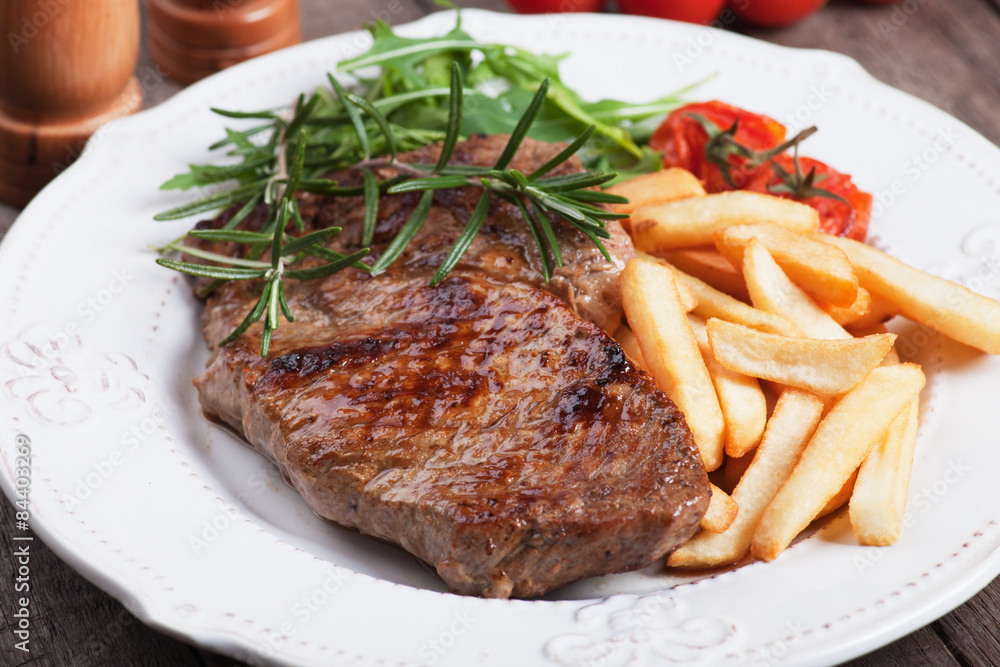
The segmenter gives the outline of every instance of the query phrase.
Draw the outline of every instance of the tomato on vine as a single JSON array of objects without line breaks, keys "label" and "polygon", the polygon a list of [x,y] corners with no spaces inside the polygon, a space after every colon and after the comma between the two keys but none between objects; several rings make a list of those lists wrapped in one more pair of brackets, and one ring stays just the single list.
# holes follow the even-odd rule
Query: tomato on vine
[{"label": "tomato on vine", "polygon": [[785,127],[773,119],[716,101],[685,105],[671,113],[653,134],[649,143],[652,148],[662,151],[664,166],[681,167],[690,171],[703,182],[708,192],[744,189],[795,199],[811,206],[820,214],[821,231],[860,240],[865,239],[872,206],[872,196],[858,189],[850,177],[817,160],[798,156],[798,144],[817,130],[810,128],[787,140]]},{"label": "tomato on vine", "polygon": [[816,209],[820,216],[820,231],[861,241],[865,239],[873,205],[872,195],[857,188],[850,176],[834,169],[821,161],[806,157],[795,157],[783,154],[775,157],[772,162],[762,166],[748,183],[745,189],[796,199]]},{"label": "tomato on vine", "polygon": [[[709,192],[743,188],[753,170],[746,156],[733,152],[723,157],[710,143],[710,136],[700,119],[719,129],[733,128],[732,142],[753,151],[767,151],[785,141],[785,126],[765,116],[753,113],[718,101],[710,101],[685,105],[671,113],[653,134],[649,142],[650,147],[663,152],[665,165],[683,167],[703,181]],[[719,164],[725,157],[728,175],[724,174]]]}]

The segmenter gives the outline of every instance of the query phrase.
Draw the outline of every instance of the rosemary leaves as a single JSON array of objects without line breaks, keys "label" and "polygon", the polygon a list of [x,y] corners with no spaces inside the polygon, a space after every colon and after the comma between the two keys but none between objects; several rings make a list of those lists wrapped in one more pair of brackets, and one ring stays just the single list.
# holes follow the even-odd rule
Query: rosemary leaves
[{"label": "rosemary leaves", "polygon": [[[228,139],[245,161],[236,167],[198,168],[197,179],[219,173],[246,182],[236,188],[163,213],[156,219],[169,220],[221,206],[240,207],[221,229],[189,231],[191,238],[244,245],[245,251],[231,258],[175,242],[165,249],[182,252],[208,263],[162,258],[156,261],[167,268],[218,281],[250,280],[261,284],[260,298],[222,345],[234,340],[262,318],[261,356],[267,355],[272,334],[282,319],[295,320],[285,295],[285,279],[304,280],[325,277],[350,266],[380,274],[398,259],[427,218],[436,190],[471,186],[482,190],[471,216],[430,282],[435,286],[456,266],[485,221],[492,195],[516,205],[538,249],[546,282],[551,278],[553,267],[563,265],[558,238],[549,216],[561,218],[587,237],[608,257],[601,239],[610,238],[605,221],[628,216],[607,211],[598,204],[625,202],[623,197],[591,189],[614,180],[615,171],[591,171],[555,176],[548,175],[578,152],[596,132],[596,125],[590,125],[563,150],[529,175],[509,166],[548,98],[551,79],[543,79],[514,128],[497,162],[490,166],[451,165],[451,159],[461,138],[465,90],[461,66],[452,62],[448,91],[448,115],[441,141],[441,155],[434,165],[401,161],[399,147],[407,145],[407,138],[371,101],[349,92],[331,75],[329,92],[344,108],[344,127],[350,128],[361,159],[350,167],[362,173],[362,187],[345,187],[316,173],[308,173],[310,137],[305,128],[317,122],[319,92],[307,101],[302,95],[289,113],[253,112],[242,117],[267,117],[274,125],[270,141],[258,147],[247,135],[230,131]],[[380,196],[421,191],[421,198],[400,230],[373,265],[359,262],[369,251],[368,247],[346,256],[331,251],[323,244],[341,230],[333,226],[297,236],[289,231],[305,231],[295,192],[312,192],[328,196],[364,196],[362,240],[368,246],[373,239]],[[262,202],[270,207],[268,222],[259,232],[236,228]],[[308,269],[288,268],[309,254],[324,261]],[[399,176],[380,182],[375,171],[388,166]]]}]

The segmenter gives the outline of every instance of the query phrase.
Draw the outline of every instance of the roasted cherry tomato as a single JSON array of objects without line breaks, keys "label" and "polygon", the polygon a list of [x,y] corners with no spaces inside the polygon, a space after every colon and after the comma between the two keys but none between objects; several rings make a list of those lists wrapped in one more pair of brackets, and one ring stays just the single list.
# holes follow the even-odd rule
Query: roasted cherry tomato
[{"label": "roasted cherry tomato", "polygon": [[780,27],[796,22],[815,12],[825,4],[827,0],[730,0],[730,8],[740,18],[756,25],[767,27]]},{"label": "roasted cherry tomato", "polygon": [[[858,189],[849,175],[841,173],[822,162],[806,157],[798,157],[799,169],[803,177],[815,170],[814,185],[849,202],[827,196],[817,196],[797,197],[790,193],[779,191],[784,182],[770,162],[754,172],[744,189],[797,199],[816,209],[820,216],[820,231],[861,241],[865,240],[873,202],[872,195]],[[792,155],[785,153],[773,159],[789,174],[795,174],[795,166]]]},{"label": "roasted cherry tomato", "polygon": [[516,12],[530,14],[576,12],[597,12],[601,10],[604,0],[507,0],[508,3]]},{"label": "roasted cherry tomato", "polygon": [[[681,167],[690,171],[703,181],[708,192],[717,192],[734,188],[726,182],[718,166],[708,161],[706,154],[707,132],[694,116],[700,116],[724,130],[737,123],[735,140],[752,150],[769,150],[785,140],[785,128],[779,123],[765,116],[749,112],[718,101],[689,104],[672,112],[653,134],[649,146],[664,153],[664,165]],[[732,155],[729,160],[730,167],[730,177],[736,187],[742,187],[749,179],[750,173],[742,167],[747,160]]]},{"label": "roasted cherry tomato", "polygon": [[707,24],[716,19],[726,3],[726,0],[618,0],[619,9],[624,13],[649,16],[693,23]]},{"label": "roasted cherry tomato", "polygon": [[[729,130],[736,122],[735,142],[751,151],[768,151],[785,142],[785,127],[767,116],[749,112],[717,101],[685,105],[671,113],[650,138],[650,147],[663,152],[664,166],[685,168],[695,174],[704,184],[708,193],[737,189],[752,190],[800,200],[816,209],[820,215],[822,231],[859,240],[865,239],[872,206],[872,195],[859,190],[848,176],[819,161],[804,157],[798,158],[798,172],[793,157],[787,151],[756,167],[749,166],[747,159],[737,154],[728,154],[728,180],[720,167],[708,158],[709,135],[698,116],[722,131]],[[814,170],[811,186],[830,193],[823,196],[796,194],[790,185],[799,185]]]}]

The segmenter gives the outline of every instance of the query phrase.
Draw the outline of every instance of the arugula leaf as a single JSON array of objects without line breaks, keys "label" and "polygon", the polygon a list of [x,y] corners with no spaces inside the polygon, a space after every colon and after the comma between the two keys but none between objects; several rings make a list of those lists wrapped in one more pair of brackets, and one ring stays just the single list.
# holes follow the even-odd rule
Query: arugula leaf
[{"label": "arugula leaf", "polygon": [[[383,67],[383,79],[386,71],[396,72],[415,89],[430,87],[427,80],[417,69],[418,64],[422,64],[429,56],[451,51],[460,50],[467,52],[482,47],[470,35],[461,29],[460,19],[454,29],[440,37],[418,39],[401,37],[395,34],[389,25],[380,20],[368,28],[374,41],[368,52],[358,57],[343,61],[338,66],[338,71],[349,72],[376,65]],[[448,84],[446,75],[439,86]]]},{"label": "arugula leaf", "polygon": [[[591,125],[595,126],[594,145],[611,146],[605,150],[621,151],[630,156],[635,166],[645,164],[640,144],[646,141],[652,129],[637,124],[644,119],[665,114],[681,105],[678,95],[669,95],[641,105],[610,99],[588,102],[563,83],[559,74],[559,66],[566,55],[534,54],[525,50],[502,45],[477,43],[463,30],[459,19],[454,29],[439,37],[416,39],[398,36],[385,23],[377,23],[369,28],[374,40],[370,52],[339,64],[339,69],[349,73],[368,66],[379,65],[383,71],[373,82],[369,99],[416,95],[421,91],[438,90],[447,85],[449,69],[454,62],[458,64],[466,81],[477,89],[466,92],[466,115],[461,128],[464,137],[475,133],[511,133],[543,80],[549,78],[552,82],[547,99],[529,136],[542,141],[569,142]],[[387,110],[388,117],[395,124],[411,128],[444,129],[448,116],[437,98],[413,99]],[[476,65],[471,65],[473,51],[482,57]]]},{"label": "arugula leaf", "polygon": [[662,170],[662,155],[647,146],[642,146],[640,158],[636,161],[632,161],[629,157],[607,153],[598,156],[594,163],[593,169],[618,172],[615,178],[603,184],[602,188],[608,188],[620,182],[640,175]]},{"label": "arugula leaf", "polygon": [[[616,99],[586,100],[562,82],[558,68],[567,55],[535,54],[515,47],[478,42],[462,29],[459,13],[454,28],[442,35],[428,38],[408,38],[396,34],[384,21],[368,26],[374,40],[369,52],[341,63],[337,69],[358,75],[358,70],[378,66],[378,74],[345,90],[337,83],[315,89],[290,125],[307,131],[309,144],[304,163],[304,178],[311,179],[393,151],[384,131],[388,126],[399,143],[397,151],[408,151],[445,138],[448,125],[451,71],[456,65],[465,84],[460,138],[476,134],[511,134],[544,80],[551,80],[549,91],[527,136],[546,142],[572,142],[593,125],[593,135],[578,152],[586,167],[620,171],[621,177],[658,168],[648,148],[644,147],[654,127],[653,122],[682,104],[678,92],[640,105]],[[187,189],[214,186],[234,179],[241,186],[268,176],[274,170],[273,150],[284,121],[278,111],[218,112],[229,118],[270,122],[241,130],[226,129],[226,137],[212,148],[230,147],[229,155],[242,157],[242,162],[225,166],[189,165],[189,171],[164,182],[162,189]],[[345,102],[354,95],[375,111],[359,115],[355,104]],[[270,131],[264,143],[251,138]]]}]

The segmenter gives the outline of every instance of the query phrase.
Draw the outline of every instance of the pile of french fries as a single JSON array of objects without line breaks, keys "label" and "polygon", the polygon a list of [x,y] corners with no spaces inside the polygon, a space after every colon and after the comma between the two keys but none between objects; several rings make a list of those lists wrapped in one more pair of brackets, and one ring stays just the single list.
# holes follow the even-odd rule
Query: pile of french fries
[{"label": "pile of french fries", "polygon": [[814,208],[788,199],[744,191],[707,194],[692,173],[670,168],[624,182],[610,190],[631,200],[619,206],[638,253],[619,276],[627,323],[615,335],[628,356],[648,372],[684,414],[707,470],[714,471],[711,502],[698,534],[668,557],[668,565],[681,568],[706,568],[736,563],[748,556],[773,560],[813,521],[847,504],[853,532],[862,545],[895,544],[902,531],[919,421],[919,394],[926,380],[919,365],[901,362],[883,322],[899,314],[991,355],[1000,353],[1000,303],[946,280],[921,272],[868,245],[818,232],[819,218]]}]

